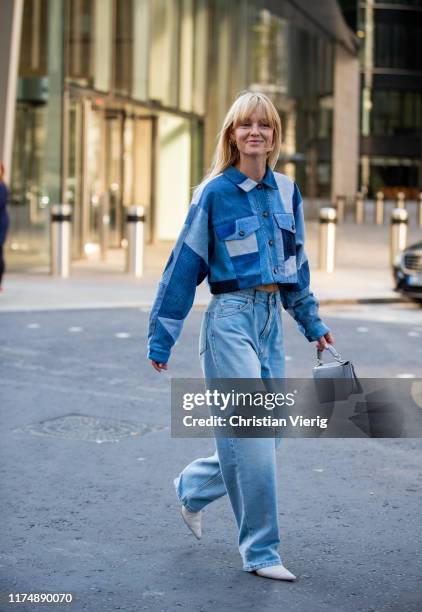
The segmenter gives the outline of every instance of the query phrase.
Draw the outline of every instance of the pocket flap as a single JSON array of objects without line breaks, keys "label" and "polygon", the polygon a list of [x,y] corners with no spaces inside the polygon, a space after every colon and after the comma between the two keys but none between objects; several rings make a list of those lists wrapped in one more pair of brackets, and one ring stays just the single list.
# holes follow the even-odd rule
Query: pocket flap
[{"label": "pocket flap", "polygon": [[244,239],[250,235],[259,228],[260,223],[258,217],[254,215],[248,217],[244,217],[233,221],[215,226],[215,230],[218,236],[222,240],[231,240]]},{"label": "pocket flap", "polygon": [[277,224],[280,229],[285,229],[294,233],[296,232],[296,228],[295,224],[294,215],[290,213],[273,213]]}]

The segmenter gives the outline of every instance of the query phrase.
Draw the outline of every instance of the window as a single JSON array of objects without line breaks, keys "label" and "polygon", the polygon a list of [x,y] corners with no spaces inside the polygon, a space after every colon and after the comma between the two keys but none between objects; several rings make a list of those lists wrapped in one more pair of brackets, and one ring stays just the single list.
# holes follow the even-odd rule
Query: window
[{"label": "window", "polygon": [[69,77],[83,85],[92,85],[93,41],[92,32],[93,28],[95,4],[88,0],[70,0],[68,14],[68,65]]},{"label": "window", "polygon": [[422,0],[375,0],[375,4],[385,4],[400,5],[422,7]]},{"label": "window", "polygon": [[134,4],[133,27],[134,27],[133,56],[132,62],[133,68],[133,83],[132,94],[134,98],[141,100],[146,100],[148,96],[148,73],[149,51],[149,36],[150,28],[149,21],[150,17],[149,0],[133,0]]},{"label": "window", "polygon": [[407,70],[422,70],[422,48],[421,23],[412,24],[396,23],[377,23],[375,27],[375,38],[374,61],[375,67],[393,68]]},{"label": "window", "polygon": [[19,77],[36,77],[47,76],[47,65],[48,13],[47,0],[41,0],[40,2],[26,1],[24,5],[21,40],[19,72]]},{"label": "window", "polygon": [[176,107],[178,102],[177,97],[177,89],[179,56],[178,52],[179,30],[179,3],[175,0],[154,0],[150,6],[151,12],[149,83],[149,98],[160,102],[164,105]]},{"label": "window", "polygon": [[115,32],[114,47],[115,58],[114,85],[116,91],[127,95],[131,94],[132,88],[133,27],[133,0],[119,0],[116,4]]},{"label": "window", "polygon": [[391,136],[401,134],[411,133],[422,129],[422,93],[416,92],[402,92],[375,90],[372,94],[371,133],[378,136]]}]

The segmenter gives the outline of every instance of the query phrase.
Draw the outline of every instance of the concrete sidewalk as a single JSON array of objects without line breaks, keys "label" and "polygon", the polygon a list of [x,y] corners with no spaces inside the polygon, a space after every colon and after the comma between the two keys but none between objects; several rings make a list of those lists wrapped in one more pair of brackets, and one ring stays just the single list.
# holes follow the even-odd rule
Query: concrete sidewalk
[{"label": "concrete sidewalk", "polygon": [[[169,243],[146,248],[145,257],[145,275],[138,280],[124,273],[124,254],[122,250],[111,252],[106,262],[84,260],[72,263],[72,275],[67,279],[52,278],[45,269],[33,273],[23,272],[12,272],[5,275],[4,290],[0,295],[0,312],[14,311],[91,308],[149,307],[154,299],[161,273],[173,245]],[[337,225],[337,260],[335,272],[331,274],[318,270],[318,222],[312,221],[306,224],[306,248],[311,268],[311,287],[321,304],[342,303],[393,302],[403,299],[393,289],[393,280],[389,264],[389,226],[357,225],[352,222]],[[197,290],[194,305],[202,307],[208,303],[210,295],[207,285],[203,283]],[[413,223],[408,230],[408,244],[422,239],[422,231]]]}]

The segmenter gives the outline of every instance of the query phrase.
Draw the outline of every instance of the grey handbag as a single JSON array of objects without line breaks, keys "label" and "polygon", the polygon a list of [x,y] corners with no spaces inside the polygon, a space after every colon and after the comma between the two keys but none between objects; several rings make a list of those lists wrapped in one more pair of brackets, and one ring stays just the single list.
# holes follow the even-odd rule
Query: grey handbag
[{"label": "grey handbag", "polygon": [[351,394],[362,393],[362,388],[357,378],[353,364],[349,361],[343,360],[334,347],[328,344],[326,347],[333,356],[335,361],[324,363],[321,358],[323,352],[317,349],[317,364],[313,369],[313,375],[319,402],[323,403],[346,400]]}]

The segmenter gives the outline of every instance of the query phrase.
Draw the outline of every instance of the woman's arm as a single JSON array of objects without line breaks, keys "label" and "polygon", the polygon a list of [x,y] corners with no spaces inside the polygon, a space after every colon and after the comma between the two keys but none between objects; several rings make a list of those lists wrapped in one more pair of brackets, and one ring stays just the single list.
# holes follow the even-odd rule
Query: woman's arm
[{"label": "woman's arm", "polygon": [[156,370],[165,369],[164,365],[158,366],[168,362],[171,350],[181,332],[183,324],[193,304],[196,288],[208,274],[208,215],[212,197],[204,186],[199,186],[195,193],[184,225],[162,275],[157,294],[150,314],[148,336],[148,356]]},{"label": "woman's arm", "polygon": [[[280,293],[283,305],[286,310],[295,320],[298,324],[298,328],[310,342],[315,341],[319,341],[320,338],[329,334],[330,330],[322,321],[318,314],[319,302],[310,290],[310,273],[308,259],[304,250],[305,236],[305,230],[303,206],[303,201],[296,182],[294,186],[293,205],[293,211],[295,219],[296,233],[296,254],[297,282],[280,286]],[[331,341],[326,338],[329,343]]]}]

